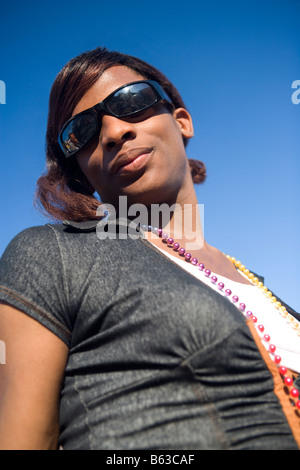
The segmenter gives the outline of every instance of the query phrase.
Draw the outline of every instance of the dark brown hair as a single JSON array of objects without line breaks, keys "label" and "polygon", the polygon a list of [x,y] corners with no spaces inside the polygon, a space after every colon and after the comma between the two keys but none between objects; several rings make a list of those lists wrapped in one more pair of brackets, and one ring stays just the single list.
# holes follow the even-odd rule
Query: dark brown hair
[{"label": "dark brown hair", "polygon": [[[65,158],[58,144],[57,138],[60,130],[65,122],[71,117],[73,110],[82,97],[99,78],[105,70],[115,65],[124,65],[137,72],[145,78],[157,81],[168,94],[176,108],[185,107],[181,96],[169,80],[158,70],[140,59],[124,54],[107,50],[99,47],[91,51],[85,52],[69,61],[58,74],[53,84],[50,95],[47,130],[46,135],[46,153],[47,171],[38,179],[35,203],[37,208],[55,220],[61,221],[65,219],[77,221],[97,219],[96,211],[100,203],[98,199],[93,195],[93,191],[78,165],[76,158]],[[202,162],[190,159],[189,162],[194,183],[202,183],[205,179],[205,167]]]}]

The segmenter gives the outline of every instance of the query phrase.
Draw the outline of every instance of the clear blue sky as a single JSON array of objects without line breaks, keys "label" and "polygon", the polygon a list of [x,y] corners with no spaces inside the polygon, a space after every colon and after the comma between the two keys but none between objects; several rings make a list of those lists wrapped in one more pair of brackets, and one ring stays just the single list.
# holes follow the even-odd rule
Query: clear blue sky
[{"label": "clear blue sky", "polygon": [[32,203],[36,180],[44,169],[44,145],[49,91],[56,74],[69,59],[86,50],[101,46],[138,56],[162,70],[179,89],[194,119],[195,137],[188,147],[188,156],[201,159],[206,163],[208,175],[206,183],[197,188],[198,201],[205,205],[205,236],[209,243],[241,260],[246,266],[265,276],[266,285],[295,309],[300,311],[299,284],[300,252],[299,248],[300,166],[300,106],[292,103],[292,82],[300,79],[300,4],[299,0],[191,1],[164,0],[142,1],[56,1],[3,2],[0,8],[1,23],[0,36],[1,51],[0,78],[6,85],[6,104],[0,104],[0,146],[1,164],[0,187],[0,255],[13,236],[26,227],[48,222],[36,212]]}]

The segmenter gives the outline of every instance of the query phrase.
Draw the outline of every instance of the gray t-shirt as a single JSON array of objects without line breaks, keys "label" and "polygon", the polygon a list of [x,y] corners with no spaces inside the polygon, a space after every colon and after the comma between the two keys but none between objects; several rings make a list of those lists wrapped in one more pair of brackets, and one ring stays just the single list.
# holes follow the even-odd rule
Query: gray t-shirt
[{"label": "gray t-shirt", "polygon": [[110,239],[100,240],[93,224],[64,225],[59,223],[26,229],[13,239],[0,260],[0,298],[38,321],[68,345],[69,353],[61,394],[60,417],[60,444],[66,449],[296,449],[298,448],[276,395],[272,377],[241,314],[227,299],[222,297],[164,256],[143,238]]}]

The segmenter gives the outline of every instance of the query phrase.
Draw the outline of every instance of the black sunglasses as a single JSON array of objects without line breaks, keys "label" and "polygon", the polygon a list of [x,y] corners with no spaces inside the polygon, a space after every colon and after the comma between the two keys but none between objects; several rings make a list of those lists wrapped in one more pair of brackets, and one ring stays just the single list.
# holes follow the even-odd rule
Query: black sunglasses
[{"label": "black sunglasses", "polygon": [[119,118],[137,115],[159,102],[164,102],[174,107],[171,100],[163,89],[157,82],[150,80],[142,80],[129,83],[120,87],[106,97],[103,101],[88,109],[74,116],[66,122],[59,134],[58,139],[59,144],[65,156],[68,157],[72,156],[80,150],[91,141],[96,134],[99,134],[101,127],[101,117],[103,113]]}]

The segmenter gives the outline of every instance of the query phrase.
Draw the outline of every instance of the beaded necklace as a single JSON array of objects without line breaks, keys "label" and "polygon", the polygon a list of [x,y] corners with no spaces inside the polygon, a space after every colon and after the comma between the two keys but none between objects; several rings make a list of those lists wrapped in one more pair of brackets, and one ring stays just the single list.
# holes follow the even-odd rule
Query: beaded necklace
[{"label": "beaded necklace", "polygon": [[[276,346],[271,343],[271,336],[265,330],[264,325],[260,324],[257,316],[247,309],[245,303],[241,302],[238,296],[233,293],[232,290],[227,288],[223,282],[218,282],[217,276],[208,269],[188,252],[177,242],[161,229],[143,225],[141,229],[154,233],[170,248],[176,253],[194,266],[208,278],[210,278],[212,284],[216,285],[221,292],[231,300],[247,319],[251,319],[265,348],[266,348],[274,362],[277,365],[284,384],[289,394],[291,403],[296,410],[300,410],[299,390],[296,387],[290,373],[286,367],[281,364],[281,357],[276,352]],[[300,337],[300,324],[287,310],[266,286],[239,261],[229,255],[225,255],[234,265],[238,269],[256,286],[261,290],[279,312],[290,324],[292,328],[296,330]]]}]

